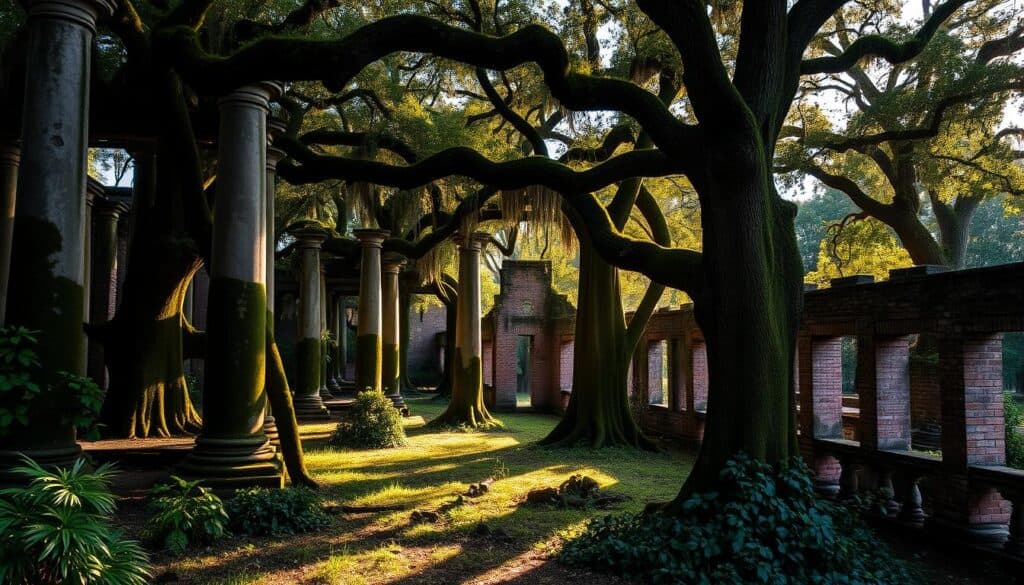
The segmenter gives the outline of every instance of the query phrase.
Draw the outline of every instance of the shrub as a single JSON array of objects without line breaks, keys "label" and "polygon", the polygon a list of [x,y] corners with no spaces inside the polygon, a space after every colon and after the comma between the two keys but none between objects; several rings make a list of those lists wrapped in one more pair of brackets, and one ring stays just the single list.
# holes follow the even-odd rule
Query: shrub
[{"label": "shrub", "polygon": [[568,564],[614,571],[645,583],[848,583],[852,584],[905,583],[913,581],[904,566],[892,558],[885,545],[861,524],[855,513],[815,498],[809,472],[799,460],[778,472],[741,454],[721,471],[718,491],[695,495],[684,502],[680,514],[627,515],[593,520],[580,536],[566,544],[559,558]]},{"label": "shrub", "polygon": [[302,486],[283,489],[250,488],[237,490],[233,498],[227,501],[227,508],[231,529],[236,532],[251,535],[269,535],[276,536],[317,531],[329,525],[331,519],[323,510],[319,496],[309,489]]},{"label": "shrub", "polygon": [[331,445],[361,449],[392,448],[406,444],[406,437],[402,422],[402,416],[389,399],[380,392],[369,389],[358,394],[352,407],[337,427],[330,439]]},{"label": "shrub", "polygon": [[1006,465],[1018,469],[1024,469],[1024,435],[1020,434],[1017,429],[1024,424],[1024,407],[1016,401],[1013,394],[1004,394],[1004,401],[1005,438],[1006,456]]},{"label": "shrub", "polygon": [[86,470],[84,459],[80,459],[69,469],[47,470],[25,457],[24,464],[12,470],[29,482],[27,486],[0,490],[0,583],[27,584],[75,583],[85,585],[146,585],[150,578],[149,559],[137,542],[125,539],[105,521],[114,511],[114,498],[108,487],[114,470],[108,463],[93,472]]},{"label": "shrub", "polygon": [[28,426],[30,421],[37,418],[56,418],[62,424],[74,426],[79,429],[81,437],[87,440],[98,439],[99,433],[95,422],[102,404],[103,392],[93,380],[63,371],[48,373],[40,362],[36,350],[39,343],[34,331],[19,327],[0,327],[0,437],[17,433]]},{"label": "shrub", "polygon": [[170,483],[157,485],[150,489],[149,509],[151,516],[147,530],[147,535],[150,541],[176,555],[183,553],[189,546],[210,543],[224,536],[228,518],[223,501],[207,488],[201,486],[199,481],[188,481],[172,475]]}]

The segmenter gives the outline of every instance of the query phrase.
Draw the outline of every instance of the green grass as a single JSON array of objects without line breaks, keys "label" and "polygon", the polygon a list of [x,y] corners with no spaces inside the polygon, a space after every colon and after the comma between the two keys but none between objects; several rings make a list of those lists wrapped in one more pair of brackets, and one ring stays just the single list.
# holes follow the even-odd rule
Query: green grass
[{"label": "green grass", "polygon": [[[405,421],[410,443],[400,448],[365,451],[341,450],[326,446],[322,440],[307,440],[307,466],[322,484],[328,502],[358,506],[402,505],[403,511],[341,515],[327,532],[282,540],[246,539],[246,545],[233,540],[210,551],[164,567],[196,583],[220,583],[231,574],[245,573],[244,582],[265,583],[307,582],[312,583],[458,582],[494,571],[506,572],[556,548],[564,535],[580,530],[588,518],[611,512],[526,506],[524,502],[528,490],[556,486],[576,472],[595,478],[603,488],[631,497],[613,512],[638,511],[648,502],[673,498],[690,468],[693,454],[684,452],[643,453],[630,449],[588,449],[552,450],[534,446],[557,423],[557,416],[538,414],[500,414],[505,430],[486,432],[439,432],[423,425],[441,412],[445,404],[425,398],[408,401],[413,415]],[[457,499],[470,485],[492,476],[496,480],[486,496]],[[442,519],[436,524],[412,524],[410,518],[412,510],[439,511]],[[480,522],[508,533],[509,540],[482,538],[471,534]],[[303,425],[304,437],[322,437],[331,426]]]}]

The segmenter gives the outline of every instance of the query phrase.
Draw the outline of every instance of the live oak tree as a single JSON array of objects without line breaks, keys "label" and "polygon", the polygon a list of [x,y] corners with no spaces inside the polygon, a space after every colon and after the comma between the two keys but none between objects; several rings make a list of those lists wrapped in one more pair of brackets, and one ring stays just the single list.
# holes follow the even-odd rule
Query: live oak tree
[{"label": "live oak tree", "polygon": [[[973,216],[981,202],[1000,194],[1024,195],[1024,173],[1018,163],[1021,156],[1013,141],[1024,135],[1019,128],[1003,127],[1004,114],[1012,99],[1024,89],[1024,73],[1017,58],[1024,47],[1024,20],[1013,14],[1015,7],[999,0],[977,1],[939,29],[925,50],[912,62],[895,64],[860,62],[838,72],[820,68],[804,80],[798,103],[783,134],[799,140],[784,140],[778,157],[781,170],[798,170],[797,177],[808,175],[845,194],[859,209],[838,224],[838,229],[869,217],[892,228],[914,263],[963,267]],[[839,54],[856,42],[853,28],[883,34],[909,34],[899,20],[900,6],[892,1],[852,5],[837,13],[832,26],[816,43],[827,54]],[[823,105],[840,101],[856,113],[847,120],[838,120]],[[922,3],[928,13],[937,2]]]}]

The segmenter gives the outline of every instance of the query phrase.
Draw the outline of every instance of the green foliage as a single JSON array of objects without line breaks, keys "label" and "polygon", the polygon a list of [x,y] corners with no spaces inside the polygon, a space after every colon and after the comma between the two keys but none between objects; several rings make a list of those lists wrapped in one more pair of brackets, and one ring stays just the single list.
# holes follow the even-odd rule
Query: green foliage
[{"label": "green foliage", "polygon": [[559,558],[568,564],[614,571],[640,581],[658,583],[770,583],[774,584],[819,583],[869,584],[913,582],[910,574],[850,511],[816,499],[808,469],[797,459],[780,472],[740,454],[719,473],[718,491],[694,495],[683,504],[681,514],[626,515],[593,520],[582,535],[566,544]]},{"label": "green foliage", "polygon": [[72,583],[84,585],[144,585],[150,580],[149,558],[135,541],[123,539],[118,531],[112,529],[107,519],[114,511],[114,498],[109,489],[113,468],[107,463],[93,472],[86,470],[84,459],[80,459],[69,469],[47,470],[26,457],[23,465],[12,470],[28,482],[27,486],[0,490],[0,582],[15,584],[41,584]]},{"label": "green foliage", "polygon": [[207,488],[201,486],[199,481],[188,481],[172,475],[171,482],[154,486],[150,491],[149,510],[151,514],[147,531],[149,540],[176,555],[182,554],[191,545],[210,543],[224,536],[228,518],[224,503]]},{"label": "green foliage", "polygon": [[330,443],[337,446],[361,449],[376,449],[397,447],[406,444],[406,437],[402,422],[402,415],[393,405],[391,401],[380,392],[368,389],[358,395],[352,407],[331,436]]},{"label": "green foliage", "polygon": [[34,331],[19,327],[0,327],[0,437],[10,435],[28,427],[31,421],[44,417],[59,420],[61,425],[72,425],[79,429],[82,437],[91,440],[98,438],[99,433],[95,423],[102,404],[103,392],[91,379],[75,375],[64,371],[48,374],[40,363],[36,349],[39,343]]},{"label": "green foliage", "polygon": [[329,516],[322,509],[320,496],[308,488],[302,486],[283,489],[250,488],[237,490],[233,498],[227,501],[227,510],[230,517],[230,527],[234,532],[252,535],[267,535],[276,536],[317,531],[329,525],[331,521]]},{"label": "green foliage", "polygon": [[1018,430],[1024,423],[1024,406],[1017,402],[1013,394],[1004,394],[1004,401],[1006,465],[1018,469],[1024,469],[1024,436]]}]

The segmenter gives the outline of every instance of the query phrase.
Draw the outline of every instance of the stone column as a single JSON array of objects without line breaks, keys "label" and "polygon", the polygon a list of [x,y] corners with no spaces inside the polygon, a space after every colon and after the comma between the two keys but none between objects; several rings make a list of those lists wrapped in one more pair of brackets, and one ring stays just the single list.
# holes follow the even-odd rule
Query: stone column
[{"label": "stone column", "polygon": [[[287,155],[284,151],[271,145],[274,139],[284,131],[285,125],[281,120],[271,119],[267,121],[268,145],[266,157],[266,195],[265,210],[266,232],[266,280],[267,302],[267,321],[270,331],[274,330],[276,297],[275,282],[275,266],[277,238],[275,228],[276,223],[275,210],[276,180],[276,165]],[[273,445],[279,446],[279,434],[275,419],[268,400],[264,423],[264,431]]]},{"label": "stone column", "polygon": [[327,307],[329,302],[329,298],[326,285],[326,271],[325,264],[321,261],[319,273],[319,285],[320,289],[319,300],[321,341],[320,352],[320,369],[319,392],[323,400],[331,400],[333,396],[327,384],[328,356],[328,344],[323,341],[323,333],[329,329],[327,317]]},{"label": "stone column", "polygon": [[[95,201],[93,206],[92,239],[92,276],[90,280],[90,293],[89,322],[94,325],[105,323],[113,317],[116,304],[117,286],[117,243],[119,218],[127,209],[126,205],[105,198]],[[91,343],[89,347],[88,368],[89,377],[103,388],[108,387],[103,344]]]},{"label": "stone column", "polygon": [[205,484],[221,489],[252,485],[279,487],[283,485],[282,462],[263,431],[266,399],[265,377],[267,304],[266,297],[266,238],[265,201],[266,120],[270,101],[280,94],[281,86],[271,83],[241,87],[219,100],[220,120],[218,150],[218,194],[215,206],[210,272],[209,309],[207,328],[208,343],[203,400],[203,427],[195,446],[180,470],[188,477],[203,479]]},{"label": "stone column", "polygon": [[340,391],[347,380],[347,336],[348,330],[345,305],[345,296],[341,295],[337,295],[334,300],[334,320],[337,337],[337,350],[335,358],[336,368],[335,366],[336,382]]},{"label": "stone column", "polygon": [[354,230],[354,235],[360,242],[362,249],[360,272],[360,292],[358,310],[355,385],[356,394],[370,388],[381,392],[382,372],[382,339],[382,312],[381,253],[383,240],[390,234],[386,230],[370,229]]},{"label": "stone column", "polygon": [[481,313],[480,256],[483,243],[489,240],[489,236],[484,233],[475,232],[468,237],[457,235],[454,239],[459,251],[459,294],[457,304],[456,333],[455,342],[456,376],[463,376],[465,372],[473,372],[473,359],[477,361],[474,377],[479,378],[473,382],[482,384],[482,346]]},{"label": "stone column", "polygon": [[382,276],[383,280],[382,287],[383,302],[382,307],[382,389],[398,409],[405,410],[405,404],[400,392],[401,388],[399,346],[400,342],[399,299],[399,276],[402,268],[406,263],[405,259],[396,255],[386,254],[383,260]]},{"label": "stone column", "polygon": [[[6,312],[8,326],[19,326],[38,331],[40,361],[46,372],[64,371],[85,375],[83,344],[83,259],[91,50],[98,15],[111,15],[115,4],[110,0],[30,0],[27,13],[26,72],[22,117],[21,146],[9,281],[16,284],[8,290]],[[20,451],[44,465],[71,465],[82,451],[75,441],[75,428],[62,423],[58,405],[39,405],[30,427],[2,440],[0,455],[0,483],[9,478],[7,472]]]},{"label": "stone column", "polygon": [[325,300],[327,327],[331,332],[334,339],[334,343],[333,348],[329,350],[326,378],[327,387],[332,396],[337,395],[341,392],[339,372],[339,364],[338,359],[342,333],[339,323],[337,314],[338,304],[337,300],[340,295],[326,295]]},{"label": "stone column", "polygon": [[18,169],[20,161],[20,148],[16,141],[0,141],[0,326],[4,325],[4,319],[7,295],[16,196]]},{"label": "stone column", "polygon": [[326,418],[329,414],[320,395],[321,346],[320,275],[320,249],[328,234],[319,226],[311,225],[292,232],[298,241],[301,258],[299,332],[299,339],[296,345],[296,364],[295,407],[296,415],[304,419],[315,418]]}]

